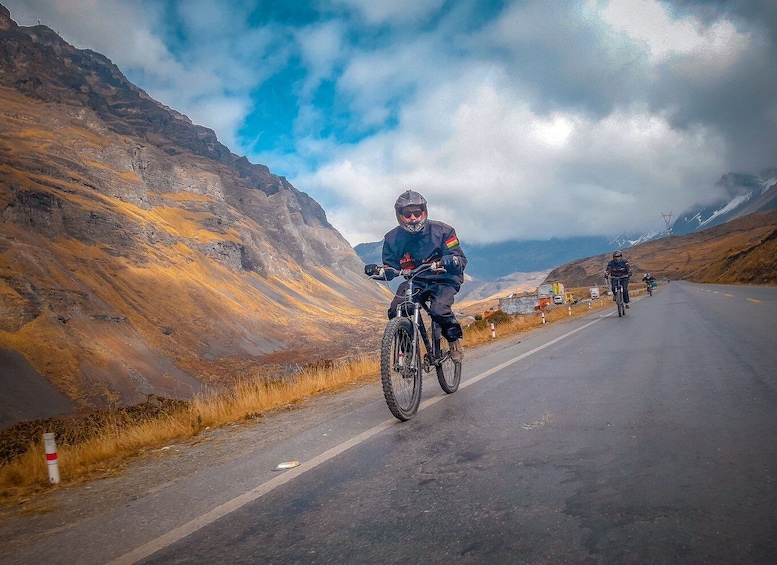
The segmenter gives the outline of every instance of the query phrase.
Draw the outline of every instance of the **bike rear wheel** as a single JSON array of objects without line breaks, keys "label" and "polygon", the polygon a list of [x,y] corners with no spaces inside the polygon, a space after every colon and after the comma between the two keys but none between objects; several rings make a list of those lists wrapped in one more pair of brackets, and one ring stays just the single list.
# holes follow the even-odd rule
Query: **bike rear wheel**
[{"label": "bike rear wheel", "polygon": [[443,391],[448,394],[454,393],[459,387],[461,376],[461,362],[455,362],[450,357],[449,345],[447,341],[441,337],[439,325],[433,324],[433,353],[435,361],[435,367],[438,381]]},{"label": "bike rear wheel", "polygon": [[384,332],[381,347],[381,381],[385,399],[390,411],[397,419],[404,421],[408,420],[416,414],[421,399],[422,377],[422,367],[418,345],[413,351],[413,338],[414,326],[408,318],[398,317],[389,321]]}]

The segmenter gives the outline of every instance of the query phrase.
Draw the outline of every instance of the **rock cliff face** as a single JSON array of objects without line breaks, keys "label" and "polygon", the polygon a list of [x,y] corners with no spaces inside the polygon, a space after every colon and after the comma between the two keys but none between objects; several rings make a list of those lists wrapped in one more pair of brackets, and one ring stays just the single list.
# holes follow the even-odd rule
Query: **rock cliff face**
[{"label": "rock cliff face", "polygon": [[[74,49],[46,26],[19,27],[0,5],[0,349],[19,351],[33,368],[79,406],[137,402],[149,394],[183,397],[239,379],[257,376],[267,365],[308,362],[343,353],[356,344],[370,345],[381,321],[387,292],[362,276],[362,263],[342,236],[330,225],[318,203],[264,166],[252,164],[220,144],[212,130],[192,124],[187,117],[157,102],[127,80],[107,58],[91,51]],[[16,377],[0,371],[0,382]]]}]

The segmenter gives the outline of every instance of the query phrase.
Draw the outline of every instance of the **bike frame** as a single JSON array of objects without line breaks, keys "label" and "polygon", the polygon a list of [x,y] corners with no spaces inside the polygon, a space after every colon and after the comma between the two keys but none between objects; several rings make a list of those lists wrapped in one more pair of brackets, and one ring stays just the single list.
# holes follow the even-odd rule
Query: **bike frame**
[{"label": "bike frame", "polygon": [[[623,291],[622,289],[624,285],[623,281],[631,277],[627,276],[629,275],[621,276],[612,276],[608,277],[612,280],[610,281],[615,281],[615,285],[614,285],[616,288],[620,288],[620,292],[622,293]],[[611,289],[613,285],[611,284]]]},{"label": "bike frame", "polygon": [[[397,316],[407,317],[411,319],[414,326],[418,331],[414,332],[412,341],[413,351],[417,351],[422,342],[426,353],[423,357],[419,356],[419,359],[425,359],[427,355],[431,354],[432,360],[434,365],[438,360],[436,358],[438,352],[434,352],[430,342],[427,330],[421,314],[422,310],[429,313],[429,307],[419,298],[415,300],[416,291],[414,281],[415,275],[432,268],[431,266],[427,269],[417,270],[410,275],[400,272],[405,277],[408,282],[407,288],[405,290],[405,299],[397,306]],[[432,319],[431,324],[434,332],[434,323]],[[411,368],[416,369],[412,364]],[[419,343],[419,334],[421,340]]]},{"label": "bike frame", "polygon": [[[435,367],[438,382],[445,393],[450,394],[458,390],[461,377],[461,363],[451,359],[449,352],[441,347],[441,328],[431,316],[430,307],[414,282],[415,277],[424,271],[444,272],[436,262],[429,262],[410,270],[399,270],[384,266],[383,270],[370,277],[379,280],[387,280],[387,272],[401,275],[406,279],[404,295],[399,301],[396,311],[387,325],[381,343],[381,383],[388,407],[394,416],[402,422],[414,417],[420,403],[423,377],[422,373],[431,371]],[[430,330],[428,331],[422,315],[422,309],[430,316]],[[422,358],[421,342],[425,350]]]},{"label": "bike frame", "polygon": [[610,275],[611,283],[611,287],[616,294],[616,302],[618,310],[619,317],[623,315],[624,311],[625,311],[622,306],[624,298],[623,297],[624,280],[628,280],[630,278],[628,275],[618,276],[614,276]]}]

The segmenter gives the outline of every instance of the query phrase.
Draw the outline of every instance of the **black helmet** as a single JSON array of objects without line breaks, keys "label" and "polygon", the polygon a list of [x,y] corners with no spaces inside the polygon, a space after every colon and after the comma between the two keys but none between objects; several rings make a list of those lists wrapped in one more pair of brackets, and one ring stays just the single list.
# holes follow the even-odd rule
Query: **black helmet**
[{"label": "black helmet", "polygon": [[616,250],[613,254],[613,259],[618,259],[622,257],[622,253],[620,250]]},{"label": "black helmet", "polygon": [[[402,228],[412,233],[420,232],[424,227],[427,220],[427,201],[421,194],[412,190],[407,190],[398,197],[394,205],[397,221]],[[412,214],[406,217],[402,214],[406,207],[412,210],[420,211],[420,215]]]}]

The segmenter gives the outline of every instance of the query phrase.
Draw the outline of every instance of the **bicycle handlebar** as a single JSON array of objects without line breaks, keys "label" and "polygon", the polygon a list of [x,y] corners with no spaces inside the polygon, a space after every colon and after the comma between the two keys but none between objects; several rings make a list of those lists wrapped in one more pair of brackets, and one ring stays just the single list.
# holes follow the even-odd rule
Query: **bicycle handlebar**
[{"label": "bicycle handlebar", "polygon": [[369,277],[376,280],[385,280],[384,272],[390,272],[396,275],[400,275],[408,280],[425,271],[432,270],[437,273],[446,272],[446,270],[440,266],[438,261],[431,261],[433,262],[424,263],[413,269],[407,269],[399,270],[389,266],[383,266],[379,274]]}]

